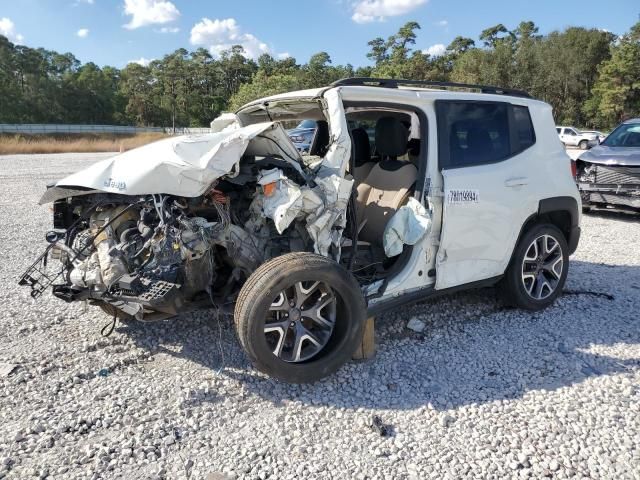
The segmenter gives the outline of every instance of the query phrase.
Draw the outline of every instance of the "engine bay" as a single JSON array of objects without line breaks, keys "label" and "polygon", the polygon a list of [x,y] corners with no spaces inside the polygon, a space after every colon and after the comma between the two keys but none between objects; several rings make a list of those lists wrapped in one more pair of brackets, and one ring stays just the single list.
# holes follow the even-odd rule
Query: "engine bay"
[{"label": "engine bay", "polygon": [[277,158],[244,156],[235,174],[216,180],[203,195],[192,198],[160,194],[135,196],[109,193],[92,193],[59,199],[53,203],[54,229],[47,234],[48,248],[23,276],[20,283],[31,287],[33,298],[40,296],[47,288],[52,287],[53,295],[68,302],[86,300],[118,315],[143,320],[166,318],[195,308],[232,303],[246,278],[267,259],[293,251],[314,250],[303,224],[294,220],[281,234],[277,231],[273,222],[264,215],[263,198],[275,188],[273,184],[259,185],[258,180],[270,168],[277,168],[304,186],[305,179]]}]

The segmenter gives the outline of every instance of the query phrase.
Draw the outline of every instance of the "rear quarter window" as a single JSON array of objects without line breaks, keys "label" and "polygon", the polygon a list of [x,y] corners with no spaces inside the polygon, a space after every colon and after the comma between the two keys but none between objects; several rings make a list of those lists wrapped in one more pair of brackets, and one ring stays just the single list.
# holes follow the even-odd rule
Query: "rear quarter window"
[{"label": "rear quarter window", "polygon": [[528,107],[512,105],[513,117],[513,122],[515,137],[515,144],[516,142],[514,153],[518,153],[524,151],[535,143],[535,133],[529,111]]}]

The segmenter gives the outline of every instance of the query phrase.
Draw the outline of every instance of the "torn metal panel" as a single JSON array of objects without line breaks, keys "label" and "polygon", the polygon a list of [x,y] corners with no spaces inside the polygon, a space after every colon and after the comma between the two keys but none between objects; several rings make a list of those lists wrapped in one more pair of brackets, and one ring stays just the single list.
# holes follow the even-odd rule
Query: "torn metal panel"
[{"label": "torn metal panel", "polygon": [[[279,234],[289,227],[292,221],[300,216],[311,214],[324,206],[323,199],[312,189],[305,186],[301,187],[291,180],[278,168],[262,171],[258,183],[262,185],[265,192],[262,201],[264,215],[272,219]],[[267,190],[263,187],[273,184],[273,189]]]},{"label": "torn metal panel", "polygon": [[[254,155],[279,155],[301,172],[301,158],[280,124],[273,122],[255,124],[239,128],[229,128],[219,132],[204,135],[182,136],[163,140],[126,152],[95,164],[86,169],[71,175],[57,182],[55,187],[82,187],[107,192],[130,195],[157,194],[161,193],[187,197],[195,197],[203,194],[215,180],[235,169],[242,156],[246,153]],[[55,192],[49,192],[42,200],[46,201],[55,196]]]},{"label": "torn metal panel", "polygon": [[265,216],[273,220],[280,234],[296,219],[306,219],[306,229],[314,243],[314,248],[317,253],[327,256],[332,245],[339,250],[341,232],[346,223],[346,210],[353,186],[353,180],[344,178],[351,150],[351,144],[341,98],[337,89],[327,91],[323,103],[323,109],[330,127],[331,139],[327,153],[319,162],[314,180],[315,186],[300,186],[288,178],[278,169],[263,171],[259,183],[265,185],[276,182],[275,191],[261,199]]},{"label": "torn metal panel", "polygon": [[431,220],[430,216],[423,205],[416,198],[410,197],[406,205],[400,207],[386,225],[383,236],[383,244],[386,256],[391,257],[399,255],[402,251],[404,245],[414,245],[426,235],[430,228],[431,224]]},{"label": "torn metal panel", "polygon": [[331,135],[331,139],[329,148],[321,164],[321,168],[332,169],[339,177],[344,177],[351,152],[351,141],[348,131],[348,127],[344,111],[343,104],[339,89],[331,89],[326,92],[324,96],[323,107],[330,129]]}]

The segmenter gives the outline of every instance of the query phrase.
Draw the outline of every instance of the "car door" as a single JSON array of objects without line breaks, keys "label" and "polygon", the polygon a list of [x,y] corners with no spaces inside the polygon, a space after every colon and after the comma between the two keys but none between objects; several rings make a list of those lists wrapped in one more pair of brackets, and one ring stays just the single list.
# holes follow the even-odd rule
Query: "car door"
[{"label": "car door", "polygon": [[515,240],[531,206],[523,199],[527,198],[529,168],[531,162],[523,161],[526,151],[536,140],[527,106],[513,106],[506,102],[436,101],[438,128],[438,160],[443,180],[443,213],[440,246],[436,260],[436,290],[467,284],[501,275],[510,257]]}]

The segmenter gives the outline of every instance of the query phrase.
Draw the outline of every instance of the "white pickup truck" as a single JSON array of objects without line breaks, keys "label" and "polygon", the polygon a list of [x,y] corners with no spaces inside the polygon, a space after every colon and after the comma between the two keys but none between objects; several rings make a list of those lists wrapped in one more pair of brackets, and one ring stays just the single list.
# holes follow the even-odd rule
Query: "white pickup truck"
[{"label": "white pickup truck", "polygon": [[578,147],[583,150],[590,148],[599,144],[598,135],[594,132],[583,132],[574,127],[560,126],[556,126],[556,130],[561,141],[566,146]]}]

